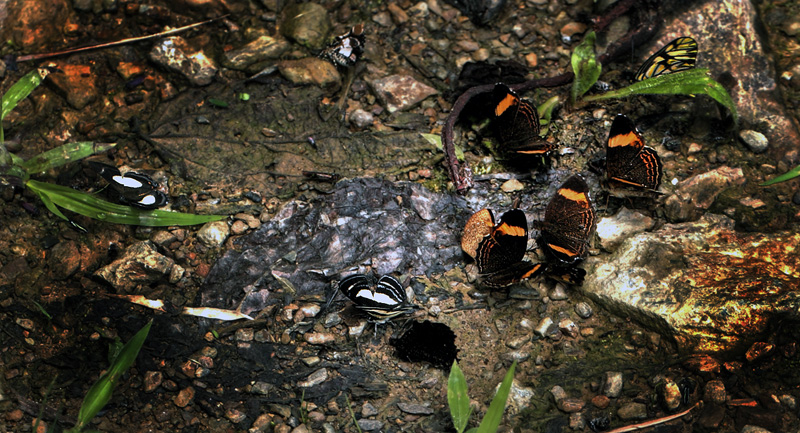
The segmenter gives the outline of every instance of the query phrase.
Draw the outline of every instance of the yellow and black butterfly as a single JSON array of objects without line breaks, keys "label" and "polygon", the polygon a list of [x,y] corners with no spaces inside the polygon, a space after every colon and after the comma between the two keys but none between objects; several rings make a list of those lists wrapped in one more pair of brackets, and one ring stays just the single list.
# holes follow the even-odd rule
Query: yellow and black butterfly
[{"label": "yellow and black butterfly", "polygon": [[693,38],[684,36],[676,39],[667,44],[657,52],[647,59],[638,70],[635,79],[640,81],[667,73],[671,73],[690,69],[695,66],[698,49],[697,43]]}]

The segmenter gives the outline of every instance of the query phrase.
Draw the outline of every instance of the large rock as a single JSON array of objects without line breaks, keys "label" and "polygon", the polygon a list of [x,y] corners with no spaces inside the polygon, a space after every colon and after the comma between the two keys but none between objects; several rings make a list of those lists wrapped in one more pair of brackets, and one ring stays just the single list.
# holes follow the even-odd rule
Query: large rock
[{"label": "large rock", "polygon": [[587,277],[582,289],[586,294],[622,316],[634,318],[649,327],[675,339],[681,350],[736,353],[744,350],[766,329],[769,321],[778,317],[800,319],[800,258],[796,250],[800,237],[799,233],[757,234],[737,232],[732,229],[733,221],[723,216],[707,215],[697,222],[664,226],[660,231],[643,233],[627,238],[611,257],[591,258],[586,260]]},{"label": "large rock", "polygon": [[459,244],[462,227],[470,213],[465,207],[463,199],[451,195],[432,193],[419,184],[395,184],[375,179],[358,179],[338,183],[332,193],[308,202],[300,200],[289,202],[275,216],[256,231],[236,241],[237,249],[228,251],[212,268],[201,291],[202,305],[224,308],[241,308],[245,313],[262,309],[273,291],[295,290],[297,296],[325,293],[340,276],[355,271],[414,276],[440,274],[462,263],[463,257]]}]

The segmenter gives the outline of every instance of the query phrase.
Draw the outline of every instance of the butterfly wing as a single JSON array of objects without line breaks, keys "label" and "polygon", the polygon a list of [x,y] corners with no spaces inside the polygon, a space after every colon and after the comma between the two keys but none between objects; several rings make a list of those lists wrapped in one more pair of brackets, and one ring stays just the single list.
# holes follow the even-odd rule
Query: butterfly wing
[{"label": "butterfly wing", "polygon": [[671,73],[690,69],[695,66],[698,49],[697,43],[692,37],[680,37],[667,44],[645,61],[638,70],[636,76],[636,80],[639,81],[667,73]]},{"label": "butterfly wing", "polygon": [[582,259],[588,249],[587,244],[594,226],[595,218],[594,210],[589,197],[588,186],[582,178],[576,175],[568,179],[558,190],[547,206],[541,235],[543,247],[551,255],[564,264],[572,264]]},{"label": "butterfly wing", "polygon": [[495,134],[502,146],[517,153],[532,155],[544,155],[553,150],[556,146],[541,139],[539,135],[540,130],[539,115],[535,106],[521,98],[505,84],[497,83],[492,93],[493,119],[492,123]]},{"label": "butterfly wing", "polygon": [[478,244],[476,252],[476,260],[480,274],[487,274],[496,272],[506,268],[523,259],[527,246],[528,235],[527,226],[527,219],[523,211],[515,208],[502,215],[497,225],[493,227],[489,235]]},{"label": "butterfly wing", "polygon": [[612,187],[625,187],[639,189],[656,190],[660,184],[662,176],[662,164],[655,150],[644,145],[643,139],[636,129],[632,121],[626,116],[619,113],[612,124],[608,139],[606,159],[607,163],[607,179]]},{"label": "butterfly wing", "polygon": [[516,262],[509,266],[492,273],[483,275],[482,282],[485,286],[495,288],[505,287],[536,276],[544,270],[544,265],[541,263],[534,263],[524,260]]}]

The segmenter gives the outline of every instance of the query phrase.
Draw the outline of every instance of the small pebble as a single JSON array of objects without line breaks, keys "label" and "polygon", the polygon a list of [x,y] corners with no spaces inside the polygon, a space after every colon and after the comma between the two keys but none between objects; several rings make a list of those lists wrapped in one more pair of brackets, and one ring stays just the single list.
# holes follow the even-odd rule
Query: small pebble
[{"label": "small pebble", "polygon": [[682,396],[680,390],[678,386],[675,382],[671,380],[667,380],[663,387],[661,391],[662,400],[666,410],[670,412],[676,410],[680,405]]},{"label": "small pebble", "polygon": [[580,302],[575,305],[575,312],[582,318],[586,319],[590,317],[593,312],[592,308],[588,303],[584,302]]},{"label": "small pebble", "polygon": [[764,151],[768,148],[769,143],[767,138],[761,133],[756,131],[750,130],[742,130],[739,134],[740,139],[747,145],[750,150],[756,153],[760,153]]},{"label": "small pebble", "polygon": [[726,402],[727,396],[724,383],[720,380],[711,380],[705,384],[704,401],[712,402],[718,404],[722,404]]},{"label": "small pebble", "polygon": [[304,339],[307,343],[318,345],[327,344],[333,342],[336,338],[335,334],[331,333],[305,333],[304,335]]},{"label": "small pebble", "polygon": [[623,376],[621,372],[607,371],[605,377],[605,382],[603,387],[604,391],[603,393],[608,397],[613,398],[619,397],[621,393],[623,384]]},{"label": "small pebble", "polygon": [[362,406],[361,413],[362,417],[367,417],[374,416],[378,414],[378,410],[369,402],[365,402]]},{"label": "small pebble", "polygon": [[222,245],[228,237],[230,230],[227,221],[223,220],[221,221],[217,221],[206,223],[197,233],[198,240],[205,245],[209,247],[218,247]]},{"label": "small pebble", "polygon": [[572,320],[568,318],[560,319],[558,326],[560,331],[566,335],[573,338],[577,337],[579,335],[579,331],[578,327]]},{"label": "small pebble", "polygon": [[551,333],[555,326],[555,325],[552,319],[548,317],[544,317],[539,323],[534,331],[535,334],[541,337],[545,337]]},{"label": "small pebble", "polygon": [[328,372],[326,368],[321,368],[308,376],[306,380],[300,382],[299,381],[297,385],[302,388],[306,388],[319,385],[326,381],[328,378]]},{"label": "small pebble", "polygon": [[620,407],[617,413],[620,418],[624,420],[639,420],[648,418],[647,411],[647,406],[642,403],[630,402]]},{"label": "small pebble", "polygon": [[568,396],[564,389],[560,386],[557,385],[553,387],[550,391],[553,396],[554,400],[557,404],[561,401],[567,398]]},{"label": "small pebble", "polygon": [[403,403],[401,402],[396,404],[400,410],[405,413],[417,415],[429,415],[434,413],[434,410],[430,407],[422,404],[412,403]]},{"label": "small pebble", "polygon": [[604,409],[608,407],[610,403],[610,399],[607,396],[603,395],[598,395],[594,397],[593,397],[591,401],[593,405],[599,409]]},{"label": "small pebble", "polygon": [[350,114],[349,119],[350,123],[360,129],[366,128],[370,126],[374,123],[374,115],[364,110],[359,108],[354,110]]},{"label": "small pebble", "polygon": [[374,431],[382,429],[383,425],[383,422],[378,420],[366,419],[363,418],[358,420],[358,425],[362,431]]},{"label": "small pebble", "polygon": [[564,300],[568,298],[568,295],[566,289],[563,284],[557,283],[548,295],[549,298],[554,301],[560,300]]}]

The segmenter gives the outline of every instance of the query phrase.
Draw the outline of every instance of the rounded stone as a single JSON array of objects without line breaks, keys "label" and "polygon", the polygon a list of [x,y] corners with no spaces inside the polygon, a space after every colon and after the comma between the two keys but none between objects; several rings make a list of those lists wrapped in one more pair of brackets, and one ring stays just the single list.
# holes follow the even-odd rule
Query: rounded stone
[{"label": "rounded stone", "polygon": [[742,130],[739,135],[740,139],[747,145],[750,150],[756,153],[760,153],[764,151],[768,148],[769,142],[765,135],[759,132],[751,130]]},{"label": "rounded stone", "polygon": [[222,245],[230,234],[230,230],[227,221],[221,220],[223,221],[216,221],[207,223],[198,231],[197,236],[199,241],[206,246],[211,247],[218,247]]}]

